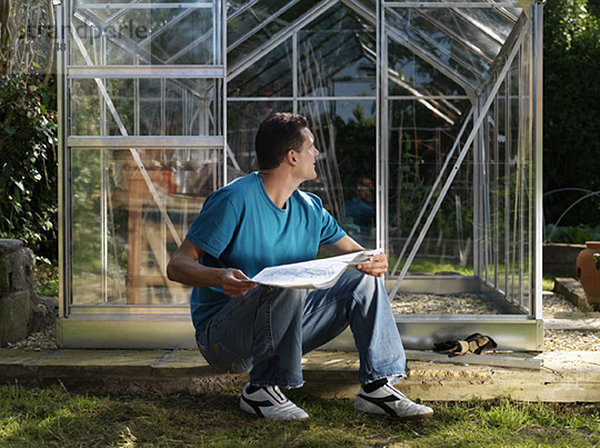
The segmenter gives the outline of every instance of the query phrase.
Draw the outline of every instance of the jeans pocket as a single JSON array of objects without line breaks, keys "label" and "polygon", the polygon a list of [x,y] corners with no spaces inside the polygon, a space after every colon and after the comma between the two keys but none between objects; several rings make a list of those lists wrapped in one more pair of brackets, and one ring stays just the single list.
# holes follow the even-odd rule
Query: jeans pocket
[{"label": "jeans pocket", "polygon": [[198,346],[201,353],[208,363],[217,370],[226,373],[244,373],[249,371],[251,367],[251,359],[246,359],[232,351],[222,344],[220,343],[216,343],[208,345],[203,345],[198,342]]}]

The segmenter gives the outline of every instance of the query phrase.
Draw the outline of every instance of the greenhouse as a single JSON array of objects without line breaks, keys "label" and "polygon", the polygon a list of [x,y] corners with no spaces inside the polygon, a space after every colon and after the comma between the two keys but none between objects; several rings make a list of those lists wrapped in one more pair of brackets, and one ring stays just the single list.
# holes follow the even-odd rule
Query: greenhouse
[{"label": "greenhouse", "polygon": [[[257,169],[253,139],[261,121],[273,112],[288,111],[306,115],[319,148],[318,178],[301,187],[316,193],[345,230],[365,247],[385,249],[391,263],[386,282],[400,332],[407,349],[431,349],[434,343],[479,332],[494,337],[500,350],[535,351],[542,349],[541,295],[542,291],[542,2],[490,0],[440,0],[402,1],[348,0],[242,0],[236,1],[66,0],[58,9],[59,50],[60,232],[61,299],[57,338],[63,347],[136,348],[194,348],[195,343],[189,308],[190,289],[167,279],[165,267],[210,193],[230,181]],[[334,348],[353,348],[349,330],[329,344]]]}]

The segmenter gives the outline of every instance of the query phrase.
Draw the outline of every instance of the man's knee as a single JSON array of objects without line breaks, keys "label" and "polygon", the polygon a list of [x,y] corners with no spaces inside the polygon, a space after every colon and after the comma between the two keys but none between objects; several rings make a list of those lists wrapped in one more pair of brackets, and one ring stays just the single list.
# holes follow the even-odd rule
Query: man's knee
[{"label": "man's knee", "polygon": [[354,282],[356,287],[364,287],[370,289],[374,289],[380,286],[379,283],[383,286],[382,278],[375,277],[357,270],[353,270],[348,273],[350,281]]},{"label": "man's knee", "polygon": [[387,292],[386,294],[383,278],[373,276],[356,270],[351,272],[351,276],[350,281],[354,282],[353,289],[353,294],[356,299],[369,301],[378,299],[383,297],[387,298]]},{"label": "man's knee", "polygon": [[304,289],[281,288],[271,287],[266,287],[262,300],[262,304],[267,304],[271,307],[281,309],[283,308],[288,309],[294,309],[301,310],[307,293]]}]

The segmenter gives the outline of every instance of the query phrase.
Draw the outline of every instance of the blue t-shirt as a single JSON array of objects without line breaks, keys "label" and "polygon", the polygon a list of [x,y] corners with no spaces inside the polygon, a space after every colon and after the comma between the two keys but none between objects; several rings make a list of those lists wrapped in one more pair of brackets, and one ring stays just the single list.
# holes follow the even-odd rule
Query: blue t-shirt
[{"label": "blue t-shirt", "polygon": [[[221,268],[238,268],[251,278],[266,267],[315,259],[320,245],[333,244],[346,235],[333,218],[323,207],[320,199],[313,194],[296,190],[288,200],[285,209],[278,208],[268,196],[259,173],[255,172],[247,176],[237,179],[209,196],[186,236],[193,243],[207,253],[198,261],[206,266]],[[191,297],[192,320],[197,331],[201,331],[206,325],[209,318],[225,305],[229,298],[220,287],[194,287]]]}]

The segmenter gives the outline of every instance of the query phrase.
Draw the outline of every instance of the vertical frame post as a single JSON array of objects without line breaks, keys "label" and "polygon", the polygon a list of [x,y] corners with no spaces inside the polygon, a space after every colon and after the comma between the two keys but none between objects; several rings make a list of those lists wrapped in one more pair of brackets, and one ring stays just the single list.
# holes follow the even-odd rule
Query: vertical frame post
[{"label": "vertical frame post", "polygon": [[388,179],[389,175],[388,158],[388,150],[389,128],[388,82],[387,75],[388,69],[387,46],[387,36],[385,22],[385,0],[377,0],[377,63],[376,67],[377,85],[377,92],[376,99],[378,115],[377,120],[376,149],[376,246],[389,252],[388,205]]},{"label": "vertical frame post", "polygon": [[[67,118],[67,102],[66,69],[68,59],[69,43],[69,22],[67,18],[70,8],[69,2],[67,0],[56,6],[57,16],[57,40],[56,44],[57,50],[57,89],[58,139],[58,207],[59,245],[58,249],[59,265],[59,317],[67,317],[69,313],[69,305],[71,294],[70,217],[70,186],[69,182],[70,164],[67,145],[66,135],[69,122]],[[59,345],[61,342],[60,333],[58,335]]]},{"label": "vertical frame post", "polygon": [[219,40],[221,44],[218,54],[220,54],[220,60],[216,61],[222,65],[223,69],[221,85],[222,85],[221,106],[221,114],[222,126],[221,130],[223,137],[223,176],[222,185],[228,184],[227,164],[228,153],[227,130],[227,43],[227,6],[225,1],[217,1],[217,11],[215,11],[214,16],[219,18],[216,23],[220,22],[220,26],[213,30],[215,41]]},{"label": "vertical frame post", "polygon": [[[480,166],[479,139],[475,138],[473,142],[473,270],[476,277],[482,278],[481,259],[482,234],[481,229],[481,194],[480,187],[481,183]],[[479,95],[476,100],[476,106],[474,112],[473,122],[478,121],[481,114],[481,96]],[[475,131],[479,133],[480,129]]]},{"label": "vertical frame post", "polygon": [[298,113],[298,61],[299,54],[298,47],[298,31],[294,31],[292,38],[292,75],[293,113],[296,114]]},{"label": "vertical frame post", "polygon": [[542,99],[543,93],[543,1],[536,1],[532,7],[533,24],[532,29],[533,71],[533,140],[534,200],[533,212],[534,232],[533,240],[534,244],[534,259],[532,310],[535,319],[542,320],[542,280],[543,258],[542,246],[543,234],[543,107]]}]

